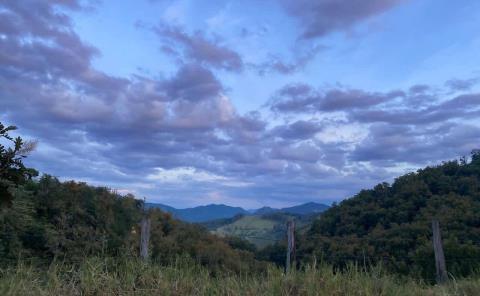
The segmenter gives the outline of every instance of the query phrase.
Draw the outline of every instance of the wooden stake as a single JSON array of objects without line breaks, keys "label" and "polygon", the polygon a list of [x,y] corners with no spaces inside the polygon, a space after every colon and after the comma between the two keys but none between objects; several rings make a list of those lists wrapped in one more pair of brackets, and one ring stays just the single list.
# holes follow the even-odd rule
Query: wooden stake
[{"label": "wooden stake", "polygon": [[149,242],[150,230],[151,222],[150,224],[150,219],[146,216],[144,216],[141,222],[141,235],[140,254],[141,258],[145,261],[148,261],[149,256],[148,251]]},{"label": "wooden stake", "polygon": [[441,284],[446,282],[448,280],[448,276],[446,266],[444,253],[442,243],[439,224],[438,220],[432,220],[433,243],[435,257],[436,271],[436,277],[437,283]]},{"label": "wooden stake", "polygon": [[145,205],[146,201],[144,197],[143,212],[143,217],[141,223],[141,229],[140,250],[140,255],[141,257],[144,261],[148,261],[149,256],[148,251],[149,242],[150,234],[151,222],[146,212]]},{"label": "wooden stake", "polygon": [[290,273],[292,258],[295,259],[295,240],[294,233],[295,225],[294,221],[288,221],[287,224],[287,246],[286,267],[286,273]]}]

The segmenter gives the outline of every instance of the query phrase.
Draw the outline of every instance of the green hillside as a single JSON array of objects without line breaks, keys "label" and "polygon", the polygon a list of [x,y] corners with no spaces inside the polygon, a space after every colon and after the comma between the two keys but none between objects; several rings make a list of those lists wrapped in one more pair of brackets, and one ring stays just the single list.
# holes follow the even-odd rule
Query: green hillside
[{"label": "green hillside", "polygon": [[243,216],[243,217],[230,224],[224,225],[211,232],[220,236],[237,236],[246,239],[261,248],[278,240],[284,235],[283,226],[276,221],[264,218],[260,216]]},{"label": "green hillside", "polygon": [[[87,257],[95,256],[122,257],[137,257],[139,252],[140,231],[139,225],[142,215],[143,202],[130,195],[123,196],[115,193],[107,188],[93,187],[84,183],[72,182],[61,182],[56,178],[46,175],[37,180],[31,180],[16,189],[11,206],[0,208],[0,268],[14,263],[23,258],[31,258],[47,264],[55,260],[63,260],[67,262],[78,262]],[[260,266],[254,259],[254,254],[244,250],[236,250],[230,246],[229,241],[216,237],[199,225],[185,223],[175,219],[171,215],[156,209],[150,209],[148,215],[151,221],[150,252],[152,260],[167,263],[179,256],[187,256],[216,272],[222,270],[233,272],[247,271]]]},{"label": "green hillside", "polygon": [[393,184],[382,183],[369,190],[363,190],[353,197],[333,206],[314,222],[310,229],[300,241],[299,257],[306,263],[316,257],[341,267],[350,261],[365,262],[376,264],[381,263],[393,271],[408,274],[422,275],[425,279],[434,277],[435,267],[433,257],[431,224],[432,218],[440,221],[448,270],[456,277],[468,275],[480,269],[480,151],[474,151],[470,162],[464,158],[459,161],[449,161],[437,166],[425,168],[397,178]]},{"label": "green hillside", "polygon": [[222,237],[233,236],[247,240],[254,244],[260,249],[273,244],[278,243],[285,239],[286,233],[286,222],[293,219],[296,223],[296,231],[299,233],[305,232],[313,220],[317,216],[311,215],[298,215],[279,212],[267,213],[269,214],[258,215],[238,216],[232,219],[227,219],[211,221],[204,225],[210,226],[211,232]]}]

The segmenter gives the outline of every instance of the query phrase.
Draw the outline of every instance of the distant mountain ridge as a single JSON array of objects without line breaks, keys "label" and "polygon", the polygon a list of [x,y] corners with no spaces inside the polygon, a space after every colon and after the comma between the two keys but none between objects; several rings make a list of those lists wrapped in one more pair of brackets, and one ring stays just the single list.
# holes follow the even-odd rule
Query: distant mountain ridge
[{"label": "distant mountain ridge", "polygon": [[330,207],[327,205],[313,202],[310,202],[296,206],[284,208],[283,208],[278,211],[285,213],[304,215],[318,213],[320,213],[328,209]]},{"label": "distant mountain ridge", "polygon": [[320,213],[329,208],[328,205],[312,202],[302,204],[300,205],[279,209],[268,207],[263,207],[256,210],[248,211],[240,207],[234,207],[221,204],[213,204],[183,209],[178,209],[164,204],[156,203],[146,203],[146,206],[152,208],[159,208],[170,213],[177,218],[188,222],[197,223],[221,219],[228,219],[240,215],[263,215],[277,212],[301,215]]},{"label": "distant mountain ridge", "polygon": [[222,204],[213,204],[191,208],[181,209],[177,209],[167,205],[154,203],[146,203],[147,207],[154,208],[159,208],[165,211],[171,213],[175,217],[181,220],[194,223],[204,222],[212,220],[231,218],[237,215],[249,213],[241,207],[233,207]]}]

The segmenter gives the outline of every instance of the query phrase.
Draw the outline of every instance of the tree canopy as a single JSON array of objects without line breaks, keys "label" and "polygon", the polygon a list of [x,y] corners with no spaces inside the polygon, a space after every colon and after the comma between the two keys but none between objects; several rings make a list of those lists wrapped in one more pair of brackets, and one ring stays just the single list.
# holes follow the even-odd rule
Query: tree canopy
[{"label": "tree canopy", "polygon": [[29,152],[33,150],[35,146],[35,142],[26,142],[20,137],[13,138],[8,133],[17,129],[15,126],[4,126],[0,121],[0,206],[10,205],[14,197],[16,188],[38,174],[34,169],[28,168],[23,164],[23,160]]}]

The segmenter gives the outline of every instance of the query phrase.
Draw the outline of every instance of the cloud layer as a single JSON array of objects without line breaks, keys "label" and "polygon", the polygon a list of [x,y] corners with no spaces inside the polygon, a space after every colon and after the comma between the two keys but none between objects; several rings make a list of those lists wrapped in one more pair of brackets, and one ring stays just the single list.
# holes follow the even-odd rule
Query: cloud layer
[{"label": "cloud layer", "polygon": [[[17,124],[26,135],[39,139],[39,149],[29,161],[45,172],[68,178],[74,178],[146,195],[149,199],[167,201],[181,206],[209,202],[235,202],[244,205],[290,204],[310,200],[329,201],[341,199],[360,189],[391,178],[406,170],[467,154],[474,148],[480,135],[479,118],[480,94],[473,91],[479,79],[450,79],[442,85],[414,85],[410,88],[387,91],[374,91],[343,86],[325,87],[302,82],[288,83],[273,93],[265,108],[240,114],[229,97],[229,90],[219,73],[227,72],[238,76],[249,70],[241,54],[225,45],[220,37],[200,32],[189,33],[179,27],[163,25],[154,28],[164,52],[173,57],[177,67],[173,73],[159,77],[136,74],[129,77],[118,77],[102,72],[92,65],[100,50],[83,41],[76,33],[69,13],[83,8],[82,3],[73,1],[7,1],[0,5],[0,116],[10,124]],[[355,1],[349,6],[350,1],[284,1],[284,6],[291,15],[301,20],[304,39],[321,37],[331,32],[347,30],[356,23],[392,8],[401,1]],[[266,65],[286,74],[294,72],[292,67],[273,63]]]}]

